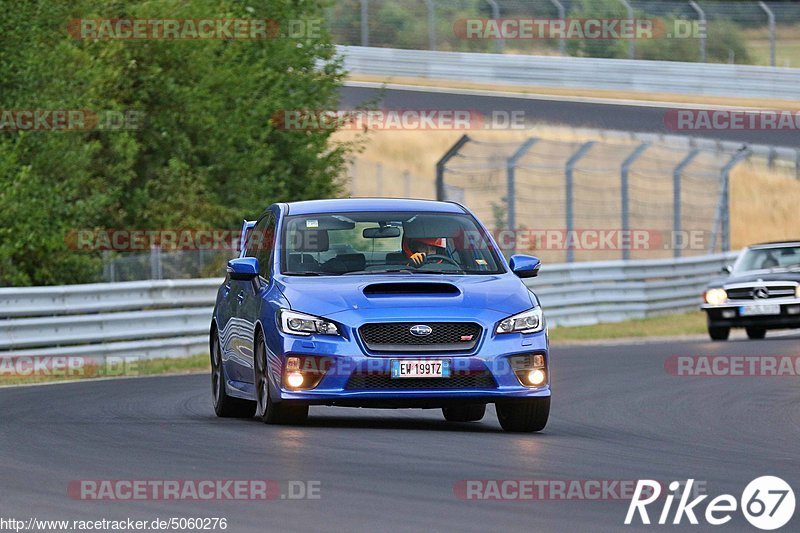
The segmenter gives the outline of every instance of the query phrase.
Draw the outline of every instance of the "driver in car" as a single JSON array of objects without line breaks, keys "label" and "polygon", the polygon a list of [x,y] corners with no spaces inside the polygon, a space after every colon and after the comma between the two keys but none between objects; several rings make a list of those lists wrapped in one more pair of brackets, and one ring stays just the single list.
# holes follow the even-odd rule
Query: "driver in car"
[{"label": "driver in car", "polygon": [[[409,260],[408,266],[420,267],[425,264],[427,256],[434,255],[446,255],[446,238],[403,238],[403,251]],[[432,264],[442,264],[442,259],[437,260]]]}]

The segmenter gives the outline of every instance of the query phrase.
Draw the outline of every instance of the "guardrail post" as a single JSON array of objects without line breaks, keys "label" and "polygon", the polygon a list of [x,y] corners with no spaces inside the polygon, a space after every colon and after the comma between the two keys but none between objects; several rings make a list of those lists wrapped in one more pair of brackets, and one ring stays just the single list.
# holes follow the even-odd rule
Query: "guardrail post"
[{"label": "guardrail post", "polygon": [[[621,228],[623,235],[627,235],[630,229],[629,190],[629,171],[631,166],[635,161],[650,145],[649,143],[641,143],[623,162],[621,168]],[[630,259],[630,246],[624,246],[622,252],[622,259],[626,260]]]},{"label": "guardrail post", "polygon": [[[507,177],[507,225],[509,230],[515,231],[516,227],[515,182],[515,170],[518,162],[530,149],[538,140],[538,138],[530,138],[523,143],[512,156],[508,158],[506,163]],[[516,247],[512,252],[515,252]]]},{"label": "guardrail post", "polygon": [[[566,11],[562,3],[558,0],[550,0],[553,5],[557,8],[558,12],[558,16],[560,20],[564,21],[566,18]],[[559,39],[559,51],[560,55],[565,56],[566,54],[566,43],[565,39]]]},{"label": "guardrail post", "polygon": [[463,135],[445,154],[436,164],[436,194],[437,200],[442,201],[446,200],[446,197],[444,183],[445,165],[458,153],[463,146],[471,140],[468,135]]},{"label": "guardrail post", "polygon": [[770,39],[770,65],[774,67],[776,64],[776,32],[775,17],[773,12],[765,2],[759,0],[759,4],[762,9],[767,14]]},{"label": "guardrail post", "polygon": [[[492,15],[493,19],[498,20],[500,17],[500,11],[498,3],[494,0],[486,0],[490,6],[492,11]],[[496,53],[502,53],[504,49],[505,39],[501,36],[500,38],[495,40],[495,49]]]},{"label": "guardrail post", "polygon": [[715,229],[712,235],[712,240],[710,249],[712,253],[716,247],[717,237],[717,231],[716,229],[719,225],[722,242],[722,252],[730,251],[729,191],[730,172],[737,164],[749,156],[752,152],[747,148],[743,148],[734,154],[721,170],[721,192],[715,224]]},{"label": "guardrail post", "polygon": [[[573,242],[570,236],[574,228],[574,178],[573,174],[575,165],[591,148],[595,143],[595,141],[590,141],[583,144],[569,159],[566,164],[565,171],[565,175],[566,181],[565,185],[566,207],[566,238],[569,243]],[[570,244],[567,249],[567,262],[574,262],[574,248]]]},{"label": "guardrail post", "polygon": [[[632,21],[634,18],[634,12],[630,4],[627,0],[619,0],[623,5],[627,11],[628,20]],[[635,39],[629,39],[629,59],[635,59]]]},{"label": "guardrail post", "polygon": [[361,0],[360,18],[361,40],[361,46],[365,47],[369,47],[369,21],[368,0]]},{"label": "guardrail post", "polygon": [[159,245],[155,245],[150,247],[150,259],[151,279],[160,280],[163,274],[161,260],[161,249]]},{"label": "guardrail post", "polygon": [[673,233],[671,245],[674,244],[674,257],[678,259],[681,255],[681,247],[677,245],[675,240],[682,230],[682,212],[681,179],[683,171],[700,152],[699,148],[693,148],[687,155],[673,170]]},{"label": "guardrail post", "polygon": [[435,5],[433,0],[425,0],[427,8],[428,14],[429,50],[436,50],[437,48],[436,40],[437,35],[436,34]]},{"label": "guardrail post", "polygon": [[705,13],[701,7],[693,0],[690,0],[690,5],[698,14],[699,21],[703,23],[703,29],[700,33],[699,39],[700,43],[700,62],[705,64],[706,60],[706,41],[707,21]]}]

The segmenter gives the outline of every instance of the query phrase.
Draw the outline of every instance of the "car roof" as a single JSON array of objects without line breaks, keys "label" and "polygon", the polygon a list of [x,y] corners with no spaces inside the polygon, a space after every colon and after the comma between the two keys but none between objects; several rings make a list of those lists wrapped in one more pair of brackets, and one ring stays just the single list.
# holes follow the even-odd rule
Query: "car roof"
[{"label": "car roof", "polygon": [[796,240],[792,241],[779,241],[754,244],[747,247],[753,249],[763,249],[776,248],[796,246],[800,246],[800,240]]},{"label": "car roof", "polygon": [[401,211],[422,212],[455,213],[466,213],[465,209],[457,203],[428,200],[383,198],[349,198],[345,199],[332,199],[303,201],[288,203],[287,215],[301,215],[331,213],[360,212]]}]

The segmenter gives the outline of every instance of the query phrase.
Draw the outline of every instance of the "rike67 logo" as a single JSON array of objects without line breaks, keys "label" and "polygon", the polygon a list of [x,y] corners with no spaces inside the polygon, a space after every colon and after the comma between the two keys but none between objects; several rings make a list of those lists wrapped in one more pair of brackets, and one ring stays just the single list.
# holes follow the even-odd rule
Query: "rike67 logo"
[{"label": "rike67 logo", "polygon": [[[751,481],[745,488],[739,501],[731,494],[722,494],[708,501],[703,513],[700,505],[709,495],[700,495],[690,501],[694,479],[690,479],[684,484],[674,481],[669,484],[669,492],[663,500],[663,506],[657,518],[653,517],[657,524],[663,525],[669,523],[676,525],[681,524],[684,517],[692,525],[699,525],[698,514],[709,525],[723,525],[730,521],[739,507],[746,520],[753,526],[762,530],[775,530],[787,524],[792,518],[795,508],[795,495],[790,485],[780,478],[773,476],[762,476]],[[647,507],[661,498],[662,485],[656,480],[638,480],[624,523],[631,526],[637,515],[642,524],[651,524],[651,520]],[[678,501],[673,514],[672,507],[677,497]],[[681,486],[684,486],[682,493],[677,493]],[[649,511],[658,511],[652,507]]]}]

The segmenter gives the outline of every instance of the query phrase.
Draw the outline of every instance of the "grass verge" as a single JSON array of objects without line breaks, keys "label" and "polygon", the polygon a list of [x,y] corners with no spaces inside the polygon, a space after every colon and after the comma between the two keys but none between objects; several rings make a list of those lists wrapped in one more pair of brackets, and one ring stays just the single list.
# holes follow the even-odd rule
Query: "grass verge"
[{"label": "grass verge", "polygon": [[610,339],[675,336],[702,334],[706,332],[706,321],[705,314],[701,311],[691,313],[659,316],[614,323],[600,324],[585,326],[572,326],[558,327],[550,330],[550,339],[554,342],[576,341]]},{"label": "grass verge", "polygon": [[[84,363],[80,358],[73,360],[79,363],[72,368],[62,368],[63,364],[56,357],[50,359],[55,362],[47,368],[32,367],[29,360],[22,358],[0,360],[0,386],[33,384],[103,378],[150,376],[168,374],[186,374],[210,371],[209,354],[199,354],[189,357],[152,359],[120,358],[105,364],[93,364],[88,361]],[[51,358],[39,357],[37,361],[47,361]]]}]

